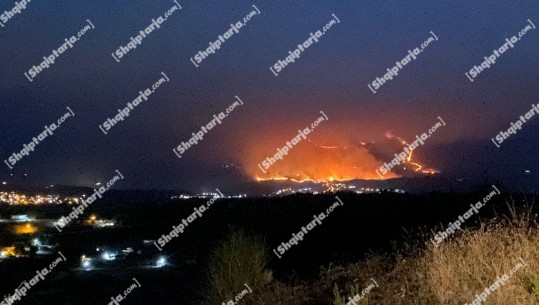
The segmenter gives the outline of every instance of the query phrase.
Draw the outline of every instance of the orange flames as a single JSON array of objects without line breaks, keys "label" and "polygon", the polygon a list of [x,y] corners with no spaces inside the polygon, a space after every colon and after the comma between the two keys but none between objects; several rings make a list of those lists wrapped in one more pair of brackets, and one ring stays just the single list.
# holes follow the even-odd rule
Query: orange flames
[{"label": "orange flames", "polygon": [[[293,147],[286,156],[272,164],[264,173],[258,166],[254,166],[249,170],[251,176],[258,181],[281,181],[308,182],[344,182],[358,179],[365,180],[382,180],[400,177],[406,175],[413,175],[418,173],[429,174],[438,173],[434,170],[425,168],[417,162],[412,161],[412,153],[409,153],[404,164],[388,173],[382,178],[375,172],[385,162],[389,162],[394,158],[394,154],[402,151],[403,147],[409,145],[405,141],[388,133],[385,140],[375,143],[362,143],[345,146],[335,146],[319,145],[307,140]],[[268,149],[267,147],[259,151],[275,152],[275,149]],[[259,164],[266,159],[262,157],[255,162]]]},{"label": "orange flames", "polygon": [[[415,167],[415,172],[420,172],[424,174],[433,174],[440,173],[436,170],[432,169],[423,169],[423,166],[418,163],[412,161],[413,150],[408,155],[406,159],[406,163],[410,164]],[[386,134],[386,138],[390,139],[391,140],[395,139],[399,142],[404,146],[409,146],[409,143],[408,143],[404,140],[398,137],[393,135],[389,132],[387,133]]]}]

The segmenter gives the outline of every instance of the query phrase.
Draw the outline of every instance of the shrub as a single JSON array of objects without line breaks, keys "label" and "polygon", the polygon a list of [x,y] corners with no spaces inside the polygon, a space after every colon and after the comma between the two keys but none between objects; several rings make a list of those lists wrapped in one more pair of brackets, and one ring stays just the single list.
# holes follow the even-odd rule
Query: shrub
[{"label": "shrub", "polygon": [[[267,262],[266,247],[264,241],[257,237],[248,237],[241,231],[235,231],[214,250],[209,262],[209,278],[210,290],[208,295],[209,301],[213,304],[221,304],[232,299],[245,288],[245,283],[254,291],[261,287],[269,281],[268,274],[265,270],[265,266]],[[249,299],[247,295],[244,300]]]}]

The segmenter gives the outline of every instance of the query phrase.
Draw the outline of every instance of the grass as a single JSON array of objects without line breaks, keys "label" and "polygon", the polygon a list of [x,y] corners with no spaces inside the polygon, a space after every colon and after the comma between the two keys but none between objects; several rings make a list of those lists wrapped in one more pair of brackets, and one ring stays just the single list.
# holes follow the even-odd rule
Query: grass
[{"label": "grass", "polygon": [[260,240],[248,238],[241,234],[233,234],[218,250],[211,268],[216,274],[211,276],[214,292],[222,299],[219,303],[236,293],[245,282],[257,283],[259,291],[254,291],[249,304],[317,305],[321,304],[345,305],[351,297],[372,284],[373,277],[380,286],[370,290],[358,305],[455,305],[472,304],[476,296],[495,283],[498,278],[512,270],[522,261],[526,264],[512,274],[505,284],[501,285],[480,304],[489,305],[539,305],[539,229],[535,216],[529,210],[521,213],[511,208],[508,216],[481,222],[480,228],[465,229],[435,247],[428,241],[435,233],[427,234],[424,241],[416,241],[392,254],[370,254],[362,261],[349,265],[323,268],[318,280],[307,283],[283,283],[264,277],[265,256],[262,252],[265,247]]},{"label": "grass", "polygon": [[[246,289],[245,284],[249,286],[255,294],[265,283],[268,282],[271,275],[265,268],[267,260],[265,243],[259,237],[250,237],[241,231],[235,231],[215,249],[209,263],[209,271],[208,278],[210,286],[208,293],[208,301],[212,304],[219,304],[226,303],[237,295],[243,290]],[[249,304],[249,297],[242,299],[244,304]]]},{"label": "grass", "polygon": [[[374,255],[359,263],[327,272],[323,276],[326,282],[338,281],[345,277],[346,288],[338,293],[350,296],[354,294],[351,288],[354,281],[364,288],[368,283],[368,278],[374,277],[381,286],[371,291],[361,304],[452,305],[472,304],[476,296],[495,283],[498,277],[511,272],[522,260],[527,265],[515,271],[505,284],[497,288],[482,304],[503,305],[513,304],[524,305],[539,304],[538,299],[539,284],[537,270],[539,270],[539,229],[533,215],[529,212],[518,213],[512,208],[509,216],[482,222],[480,228],[472,230],[466,229],[455,237],[445,241],[436,248],[426,240],[423,245],[410,246],[394,256]],[[339,304],[339,295],[335,294],[334,304]]]}]

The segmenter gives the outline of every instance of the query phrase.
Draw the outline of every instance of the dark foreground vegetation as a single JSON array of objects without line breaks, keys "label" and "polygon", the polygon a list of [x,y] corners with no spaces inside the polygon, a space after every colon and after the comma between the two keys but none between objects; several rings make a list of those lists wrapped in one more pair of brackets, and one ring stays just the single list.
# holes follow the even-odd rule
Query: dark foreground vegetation
[{"label": "dark foreground vegetation", "polygon": [[[95,247],[110,244],[134,245],[144,240],[155,240],[168,233],[193,211],[194,207],[206,203],[204,199],[142,202],[137,203],[106,199],[97,202],[82,217],[92,214],[117,221],[115,228],[97,229],[74,223],[61,233],[51,228],[43,228],[40,233],[49,230],[68,260],[32,289],[18,304],[108,304],[113,296],[123,292],[135,277],[141,284],[121,304],[221,304],[230,300],[248,286],[253,290],[243,297],[239,304],[346,304],[348,298],[359,292],[375,279],[379,287],[372,289],[359,304],[471,304],[476,295],[495,281],[498,276],[514,267],[521,257],[528,265],[483,304],[536,304],[536,286],[539,263],[539,234],[534,221],[533,195],[503,194],[493,197],[479,213],[465,222],[463,229],[435,248],[430,241],[434,230],[440,230],[468,210],[470,205],[483,199],[493,188],[487,187],[474,193],[436,193],[417,195],[388,193],[360,195],[349,193],[314,195],[299,194],[280,198],[234,199],[220,199],[207,211],[186,228],[185,232],[166,245],[161,253],[171,263],[165,268],[132,268],[120,266],[104,270],[80,270],[80,257]],[[39,258],[21,258],[0,263],[0,294],[11,294],[23,280],[28,280],[57,256]],[[334,202],[337,194],[344,204],[279,259],[272,251]],[[40,218],[55,219],[69,213],[69,206],[37,207],[1,206],[0,213],[3,217],[24,213]],[[5,240],[12,238],[9,229],[4,225],[1,238]]]}]

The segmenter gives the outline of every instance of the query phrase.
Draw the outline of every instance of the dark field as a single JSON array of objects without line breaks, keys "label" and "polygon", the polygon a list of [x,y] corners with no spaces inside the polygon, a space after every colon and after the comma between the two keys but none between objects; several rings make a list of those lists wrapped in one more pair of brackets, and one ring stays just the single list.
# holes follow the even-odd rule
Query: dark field
[{"label": "dark field", "polygon": [[[199,219],[190,224],[183,233],[166,245],[161,253],[151,245],[153,254],[167,256],[170,265],[161,268],[142,266],[133,261],[112,264],[108,267],[87,271],[81,269],[80,257],[103,245],[117,245],[139,247],[143,240],[154,240],[171,231],[173,225],[177,225],[192,212],[194,207],[207,202],[202,199],[129,203],[105,198],[97,202],[80,219],[96,214],[101,218],[114,219],[117,224],[114,228],[97,229],[79,224],[71,224],[60,234],[51,226],[38,225],[38,234],[50,233],[67,260],[61,263],[41,282],[31,289],[26,297],[15,303],[24,304],[109,304],[111,297],[123,292],[136,279],[142,284],[121,304],[196,304],[203,298],[207,284],[207,266],[209,254],[232,230],[241,230],[248,234],[262,237],[267,245],[270,259],[268,267],[273,271],[274,278],[284,282],[294,280],[311,281],[318,276],[321,266],[359,261],[370,251],[390,253],[407,243],[422,240],[422,234],[454,220],[468,209],[470,204],[481,200],[492,188],[487,187],[474,193],[460,194],[434,193],[426,195],[416,195],[388,193],[361,195],[347,193],[316,195],[294,195],[281,198],[233,199],[220,199]],[[28,280],[58,257],[56,253],[51,255],[7,260],[0,264],[0,288],[2,295],[11,294],[23,280]],[[344,206],[338,208],[279,260],[272,252],[281,242],[289,240],[292,235],[335,201],[335,194],[344,202]],[[526,200],[522,194],[510,195],[502,194],[492,198],[480,212],[480,217],[473,216],[463,227],[476,227],[480,218],[490,219],[507,213],[507,198],[514,198],[519,206]],[[56,219],[69,213],[69,208],[62,206],[41,206],[37,207],[1,206],[0,214],[4,218],[16,214],[30,214],[39,219]],[[10,224],[3,223],[1,237],[3,244],[10,240],[24,237],[11,235]]]}]

